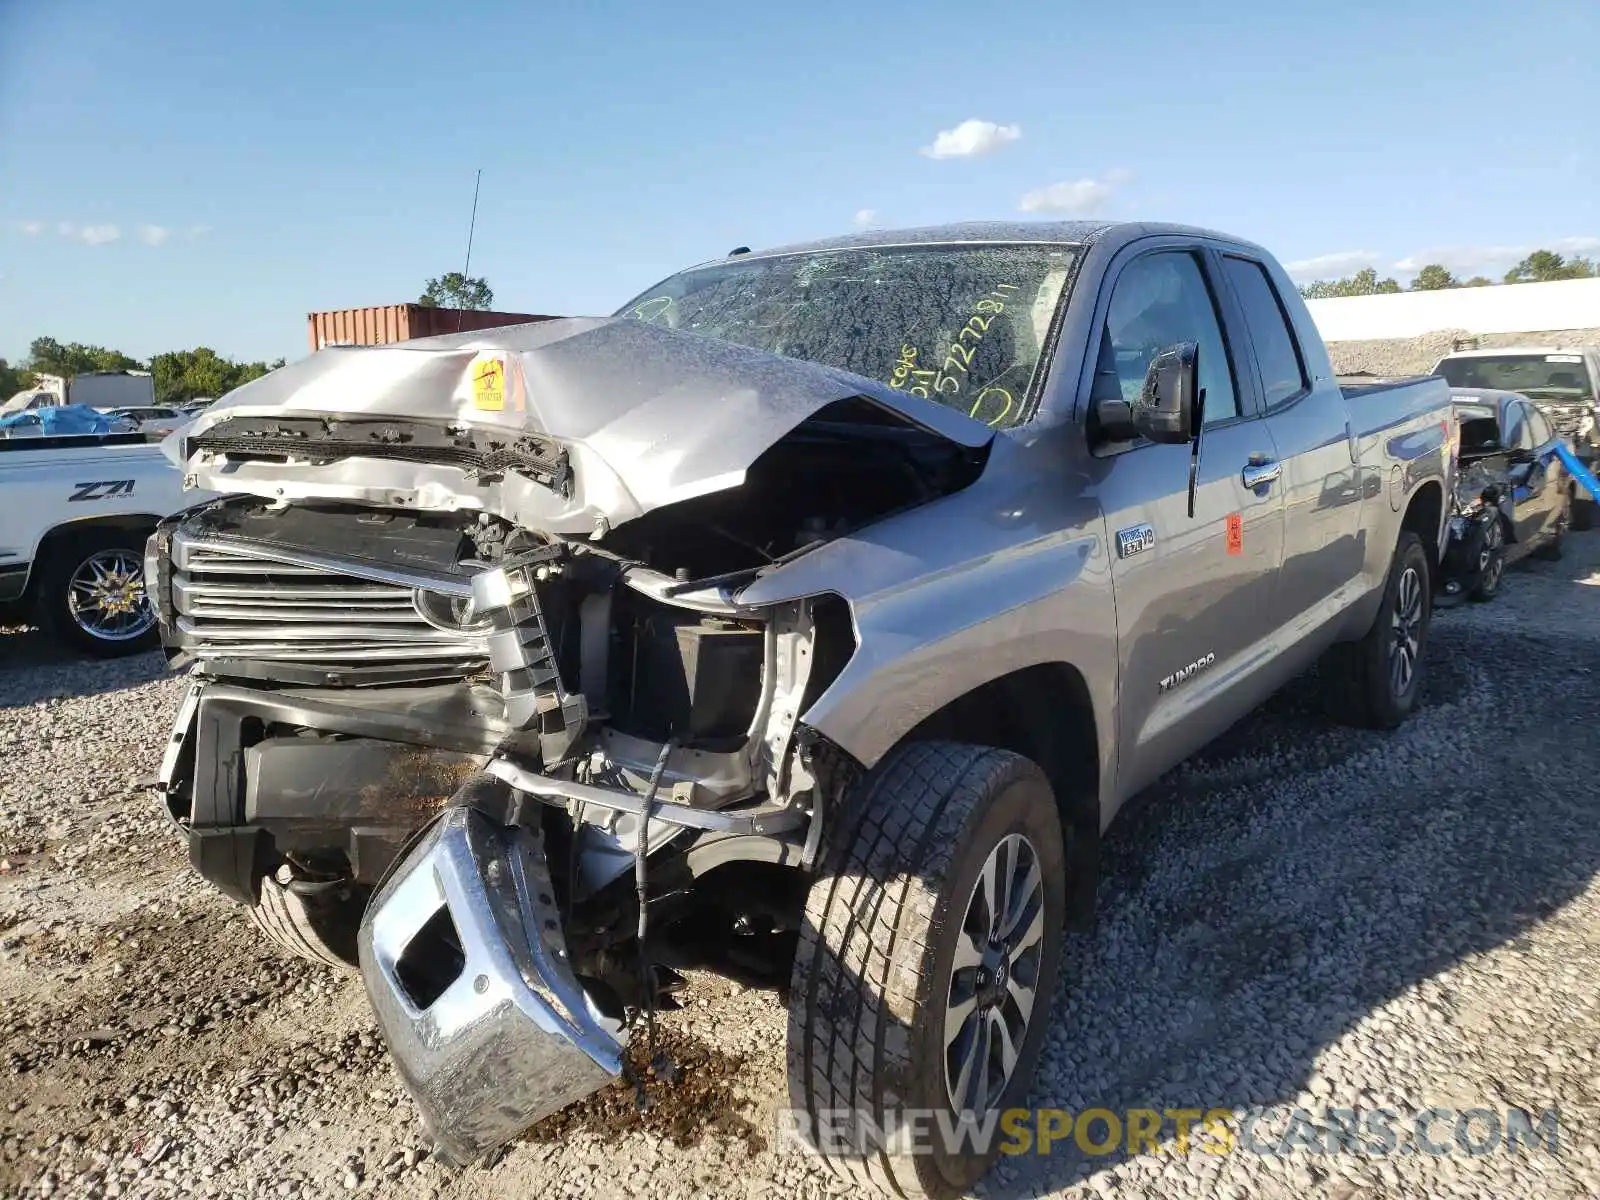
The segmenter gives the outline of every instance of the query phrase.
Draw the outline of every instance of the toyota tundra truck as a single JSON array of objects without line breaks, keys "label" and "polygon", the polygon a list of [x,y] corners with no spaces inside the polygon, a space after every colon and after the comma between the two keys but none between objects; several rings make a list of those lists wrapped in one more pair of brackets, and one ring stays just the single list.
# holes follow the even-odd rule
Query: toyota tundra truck
[{"label": "toyota tundra truck", "polygon": [[[531,1124],[625,1074],[626,1053],[692,967],[776,987],[788,1005],[792,1108],[821,1129],[845,1111],[879,1132],[915,1112],[977,1122],[1024,1099],[1050,1019],[1065,936],[1091,917],[1101,833],[1130,798],[1316,662],[1334,719],[1382,730],[1401,724],[1419,701],[1452,469],[1449,385],[1437,378],[1342,390],[1299,293],[1266,250],[1212,231],[1147,224],[1027,223],[878,232],[718,259],[670,276],[606,318],[565,319],[369,348],[331,347],[230,393],[167,443],[190,483],[230,495],[163,523],[149,542],[146,567],[168,656],[193,674],[161,770],[159,792],[198,869],[290,952],[359,968],[380,1030],[443,1158],[478,1163]],[[995,1144],[919,1146],[873,1136],[848,1146],[811,1139],[839,1171],[906,1195],[959,1193],[984,1174]]]}]

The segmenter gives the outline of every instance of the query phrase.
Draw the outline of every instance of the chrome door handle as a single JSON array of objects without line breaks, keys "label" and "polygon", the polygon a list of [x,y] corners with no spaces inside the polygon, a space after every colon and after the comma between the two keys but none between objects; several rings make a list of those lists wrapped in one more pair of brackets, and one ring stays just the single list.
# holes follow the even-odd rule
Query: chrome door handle
[{"label": "chrome door handle", "polygon": [[1245,487],[1252,490],[1272,484],[1280,479],[1282,468],[1278,462],[1266,461],[1268,462],[1253,462],[1245,466],[1242,471],[1242,481]]}]

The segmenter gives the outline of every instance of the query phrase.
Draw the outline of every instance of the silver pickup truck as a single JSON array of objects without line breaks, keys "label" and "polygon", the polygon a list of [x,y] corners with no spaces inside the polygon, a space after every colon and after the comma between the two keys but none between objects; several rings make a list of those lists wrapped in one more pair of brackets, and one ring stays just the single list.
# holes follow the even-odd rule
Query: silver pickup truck
[{"label": "silver pickup truck", "polygon": [[[1342,391],[1296,288],[1262,248],[1208,231],[1157,225],[1028,223],[879,232],[717,260],[673,275],[605,319],[570,319],[371,348],[331,348],[232,392],[172,442],[191,483],[232,495],[162,525],[147,552],[167,652],[195,669],[159,785],[196,866],[292,951],[360,967],[381,1031],[443,1154],[477,1162],[533,1122],[624,1074],[630,1036],[670,999],[680,970],[703,967],[788,990],[793,1109],[836,1130],[840,1111],[880,1132],[914,1112],[981,1121],[1026,1094],[1045,1032],[1066,932],[1090,918],[1101,833],[1128,799],[1319,659],[1334,718],[1382,729],[1400,724],[1417,703],[1452,468],[1449,388],[1440,378]],[[959,1192],[985,1172],[996,1145],[819,1147],[859,1177],[908,1194]]]}]

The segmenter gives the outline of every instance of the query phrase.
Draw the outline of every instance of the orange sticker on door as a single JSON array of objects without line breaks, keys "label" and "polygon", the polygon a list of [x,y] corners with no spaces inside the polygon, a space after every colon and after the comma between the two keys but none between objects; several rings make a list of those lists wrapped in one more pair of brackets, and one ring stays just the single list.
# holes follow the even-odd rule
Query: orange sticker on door
[{"label": "orange sticker on door", "polygon": [[1242,515],[1238,513],[1228,514],[1226,521],[1226,545],[1227,555],[1242,555]]}]

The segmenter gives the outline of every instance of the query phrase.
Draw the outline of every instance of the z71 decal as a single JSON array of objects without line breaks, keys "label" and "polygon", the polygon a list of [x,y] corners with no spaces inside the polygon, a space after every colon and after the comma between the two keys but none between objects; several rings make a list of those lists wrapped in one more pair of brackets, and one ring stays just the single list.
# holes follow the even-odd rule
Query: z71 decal
[{"label": "z71 decal", "polygon": [[69,502],[91,501],[133,495],[136,481],[131,479],[124,480],[98,481],[74,484],[77,490],[68,498]]}]

